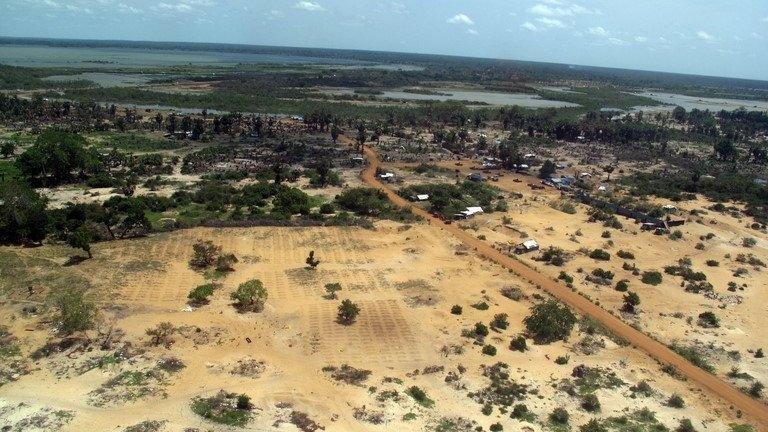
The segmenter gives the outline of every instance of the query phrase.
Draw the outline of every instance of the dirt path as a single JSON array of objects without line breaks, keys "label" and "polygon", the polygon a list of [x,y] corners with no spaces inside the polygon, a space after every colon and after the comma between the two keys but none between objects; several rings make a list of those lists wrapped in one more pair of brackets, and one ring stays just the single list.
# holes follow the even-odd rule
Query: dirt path
[{"label": "dirt path", "polygon": [[368,185],[384,192],[392,203],[398,206],[410,209],[413,213],[422,217],[432,226],[445,230],[480,255],[510,270],[517,275],[548,292],[577,311],[599,321],[618,336],[628,341],[633,346],[645,352],[661,363],[673,365],[679,373],[733,405],[734,409],[739,410],[746,416],[760,423],[764,431],[768,424],[768,406],[748,396],[717,377],[695,366],[660,342],[633,328],[608,312],[565,286],[552,280],[520,261],[498,251],[486,243],[468,234],[456,225],[445,223],[401,197],[377,179],[375,174],[380,162],[378,154],[367,146],[364,151],[369,163],[362,173],[362,179]]}]

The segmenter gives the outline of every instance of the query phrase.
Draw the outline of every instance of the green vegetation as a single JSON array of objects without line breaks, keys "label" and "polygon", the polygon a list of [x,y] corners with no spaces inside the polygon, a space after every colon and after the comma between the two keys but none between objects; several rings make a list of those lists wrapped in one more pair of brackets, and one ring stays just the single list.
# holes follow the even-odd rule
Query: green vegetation
[{"label": "green vegetation", "polygon": [[70,334],[91,329],[94,325],[97,312],[95,304],[86,295],[85,290],[72,287],[52,293],[52,301],[58,312],[56,320],[60,331],[65,334]]},{"label": "green vegetation", "polygon": [[427,408],[430,408],[434,406],[434,400],[430,399],[424,390],[416,386],[411,386],[404,392],[413,398],[418,404]]},{"label": "green vegetation", "polygon": [[415,195],[424,194],[429,195],[430,211],[439,214],[444,218],[451,219],[453,215],[471,206],[481,206],[485,212],[490,213],[495,210],[494,202],[500,199],[500,191],[495,187],[484,183],[469,181],[463,181],[457,185],[453,184],[433,184],[415,185],[402,188],[398,191],[398,195],[407,198]]},{"label": "green vegetation", "polygon": [[344,299],[341,303],[338,308],[338,312],[337,317],[338,322],[344,325],[350,325],[354,323],[356,319],[360,312],[360,307],[348,299]]},{"label": "green vegetation", "polygon": [[528,332],[537,343],[545,344],[560,340],[564,340],[568,338],[576,322],[576,317],[567,306],[561,305],[553,300],[534,305],[531,310],[531,314],[524,319],[524,323]]},{"label": "green vegetation", "polygon": [[188,295],[188,299],[190,303],[196,305],[200,305],[207,304],[209,300],[207,299],[215,292],[215,287],[212,283],[208,283],[198,286],[190,291]]},{"label": "green vegetation", "polygon": [[231,293],[231,299],[235,301],[237,308],[241,311],[253,311],[257,312],[262,310],[265,303],[268,297],[267,289],[264,287],[261,281],[257,279],[254,279],[240,284],[235,292]]},{"label": "green vegetation", "polygon": [[232,393],[225,392],[222,390],[217,395],[206,398],[197,398],[192,401],[191,410],[196,414],[212,422],[225,425],[239,427],[245,427],[251,418],[250,408],[251,410],[250,401],[247,395],[239,395]]}]

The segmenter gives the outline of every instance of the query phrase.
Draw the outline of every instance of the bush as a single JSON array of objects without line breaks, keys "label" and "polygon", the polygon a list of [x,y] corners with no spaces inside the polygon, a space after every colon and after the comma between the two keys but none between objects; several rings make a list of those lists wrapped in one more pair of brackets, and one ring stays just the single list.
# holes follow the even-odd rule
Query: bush
[{"label": "bush", "polygon": [[555,359],[555,363],[559,365],[565,365],[569,363],[570,358],[567,354],[566,356],[559,356]]},{"label": "bush", "polygon": [[336,299],[337,297],[337,292],[342,290],[342,287],[340,283],[336,282],[337,283],[327,283],[325,286],[325,290],[329,299]]},{"label": "bush", "polygon": [[693,425],[690,419],[682,419],[680,422],[679,426],[676,428],[676,432],[696,432],[696,430]]},{"label": "bush", "polygon": [[591,252],[590,251],[589,257],[596,260],[606,261],[610,260],[610,253],[607,252],[602,249],[596,249]]},{"label": "bush", "polygon": [[434,401],[430,399],[426,393],[420,388],[416,386],[411,386],[404,392],[413,398],[417,403],[425,407],[429,408],[434,405]]},{"label": "bush", "polygon": [[599,278],[603,279],[612,280],[615,276],[613,272],[605,270],[601,268],[597,268],[592,271],[592,275]]},{"label": "bush", "polygon": [[499,432],[504,430],[503,426],[499,423],[493,423],[489,428],[490,431],[493,432]]},{"label": "bush", "polygon": [[630,291],[624,295],[623,300],[624,301],[623,308],[624,311],[630,313],[635,313],[637,307],[640,303],[640,297],[634,292]]},{"label": "bush", "polygon": [[715,314],[711,311],[707,311],[702,313],[698,315],[698,322],[699,326],[706,328],[719,328],[720,326],[719,320]]},{"label": "bush", "polygon": [[498,313],[500,314],[496,314],[491,322],[491,327],[498,329],[505,329],[507,328],[509,324],[508,319],[508,315],[505,313]]},{"label": "bush", "polygon": [[527,344],[526,340],[524,336],[520,335],[512,339],[510,343],[510,349],[516,351],[523,352],[527,350]]},{"label": "bush", "polygon": [[474,331],[474,335],[484,337],[488,335],[489,333],[488,327],[484,324],[480,322],[479,322],[475,324]]},{"label": "bush", "polygon": [[253,279],[240,284],[235,292],[230,295],[231,299],[235,301],[238,309],[242,311],[261,311],[268,297],[268,292],[259,279]]},{"label": "bush", "polygon": [[603,231],[601,235],[602,238],[611,238],[611,232],[606,230],[607,231]]},{"label": "bush", "polygon": [[512,418],[517,419],[522,419],[526,418],[530,416],[530,412],[525,404],[516,404],[513,408],[511,415]]},{"label": "bush", "polygon": [[662,276],[660,272],[656,271],[645,271],[642,275],[641,281],[646,284],[653,285],[658,285],[662,283]]},{"label": "bush", "polygon": [[666,404],[670,407],[674,408],[681,409],[685,407],[685,403],[683,398],[680,395],[674,394],[668,399]]},{"label": "bush", "polygon": [[635,259],[635,255],[632,253],[627,251],[621,250],[620,249],[617,253],[617,255],[619,258],[626,259],[631,259],[631,260]]},{"label": "bush", "polygon": [[221,272],[226,271],[232,271],[234,265],[239,261],[235,255],[230,253],[230,254],[223,255],[219,256],[216,260],[216,269]]},{"label": "bush", "polygon": [[451,309],[451,314],[457,315],[461,315],[463,312],[463,308],[459,305],[453,305]]},{"label": "bush", "polygon": [[208,241],[198,240],[193,246],[193,257],[190,261],[190,266],[194,268],[206,268],[212,265],[216,260],[217,255],[221,252],[221,247],[214,245],[212,241]]},{"label": "bush", "polygon": [[615,290],[621,292],[626,292],[628,289],[629,285],[627,280],[619,280],[616,285]]},{"label": "bush", "polygon": [[483,301],[484,302],[480,302],[470,305],[474,308],[481,311],[488,310],[490,306],[485,302]]},{"label": "bush", "polygon": [[581,407],[585,410],[589,412],[596,412],[600,410],[601,406],[598,397],[594,394],[587,394],[582,397],[581,403]]},{"label": "bush", "polygon": [[214,290],[214,285],[210,283],[198,286],[189,292],[188,297],[189,303],[196,305],[208,304],[208,298],[213,294]]},{"label": "bush", "polygon": [[568,423],[569,419],[569,413],[563,408],[557,407],[559,408],[555,408],[549,416],[550,421],[554,423],[563,425]]},{"label": "bush", "polygon": [[606,432],[609,430],[605,426],[601,425],[599,421],[595,419],[591,419],[589,422],[581,426],[579,430],[581,432]]},{"label": "bush", "polygon": [[482,353],[489,356],[495,356],[497,352],[497,350],[495,346],[491,345],[484,345],[482,349]]},{"label": "bush", "polygon": [[335,207],[330,203],[323,203],[319,208],[319,212],[322,214],[333,214],[335,211]]},{"label": "bush", "polygon": [[537,343],[550,343],[559,340],[565,340],[570,334],[576,322],[576,317],[567,306],[562,306],[553,300],[534,305],[531,309],[531,314],[524,319],[524,323],[528,332]]},{"label": "bush", "polygon": [[88,330],[93,328],[97,312],[96,306],[91,300],[86,297],[84,290],[67,287],[56,293],[54,299],[54,304],[58,312],[56,320],[62,333],[67,334]]},{"label": "bush", "polygon": [[757,381],[759,382],[754,382],[750,387],[748,391],[749,395],[756,398],[760,398],[762,397],[762,393],[764,389],[764,385],[761,382]]},{"label": "bush", "polygon": [[566,284],[573,284],[574,280],[573,276],[572,276],[568,274],[563,271],[561,271],[558,277],[559,280],[563,280]]},{"label": "bush", "polygon": [[711,267],[715,267],[719,266],[719,262],[715,260],[707,260],[706,263],[706,265]]},{"label": "bush", "polygon": [[747,238],[743,238],[742,242],[743,246],[749,248],[753,247],[757,244],[757,240],[753,238],[749,237],[745,237]]},{"label": "bush", "polygon": [[678,230],[674,230],[669,236],[669,239],[674,240],[679,240],[683,238],[683,234],[682,231]]},{"label": "bush", "polygon": [[348,299],[343,300],[338,309],[338,313],[337,317],[339,323],[346,325],[351,325],[356,319],[360,311],[360,307]]}]

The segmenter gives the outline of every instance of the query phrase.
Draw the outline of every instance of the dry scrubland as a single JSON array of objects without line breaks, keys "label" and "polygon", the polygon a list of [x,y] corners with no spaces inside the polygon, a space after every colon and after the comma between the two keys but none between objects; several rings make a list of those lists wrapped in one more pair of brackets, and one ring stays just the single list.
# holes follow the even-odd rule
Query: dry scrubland
[{"label": "dry scrubland", "polygon": [[[768,364],[761,358],[755,358],[756,350],[768,346],[768,334],[763,330],[768,301],[765,287],[766,233],[749,228],[753,220],[735,212],[710,210],[714,203],[701,198],[682,203],[654,200],[657,205],[673,204],[678,208],[672,216],[687,220],[683,226],[670,228],[683,234],[679,239],[642,230],[633,220],[617,216],[623,227],[619,229],[605,227],[601,221],[590,222],[589,207],[562,196],[552,188],[534,192],[525,183],[536,180],[528,177],[519,183],[512,181],[515,176],[505,175],[496,185],[507,193],[521,193],[522,198],[508,198],[509,212],[482,215],[460,225],[500,247],[521,242],[525,238],[535,238],[543,248],[556,247],[565,251],[565,264],[558,266],[539,261],[541,253],[527,254],[521,259],[555,279],[563,272],[574,278],[573,287],[641,330],[669,345],[694,348],[706,361],[714,366],[716,373],[740,388],[748,388],[755,382],[768,382]],[[681,265],[681,261],[695,272],[703,272],[714,288],[711,293],[686,291],[683,277],[665,273],[665,267]],[[637,293],[641,300],[637,314],[622,312],[625,293],[614,289],[621,280],[628,282],[628,290]],[[719,320],[719,328],[710,328],[699,323],[699,314],[712,311]],[[660,285],[642,283],[642,273],[655,270],[663,274]],[[608,284],[596,283],[592,276],[595,269],[602,269],[615,274]],[[587,256],[596,249],[603,249],[611,255],[607,262]],[[573,204],[576,213],[570,214],[552,207],[564,202]],[[744,246],[744,238],[755,238],[756,245]],[[621,258],[618,251],[629,252],[635,258]]]},{"label": "dry scrubland", "polygon": [[[499,422],[507,430],[563,430],[547,419],[557,405],[568,409],[574,427],[596,416],[579,407],[583,395],[594,391],[601,403],[600,419],[625,415],[637,423],[639,409],[648,408],[659,422],[673,428],[685,417],[701,430],[724,431],[734,419],[729,409],[661,371],[659,365],[635,350],[618,345],[582,321],[566,343],[536,345],[529,339],[526,353],[509,350],[510,340],[524,331],[522,321],[541,292],[523,284],[503,269],[474,257],[439,230],[423,225],[407,226],[383,221],[373,230],[334,228],[191,229],[139,239],[95,244],[93,258],[75,266],[64,266],[73,250],[50,245],[35,249],[3,248],[3,289],[2,324],[22,356],[6,355],[4,379],[13,381],[0,387],[0,424],[15,430],[122,430],[145,419],[142,430],[217,430],[221,427],[194,414],[192,400],[214,396],[221,390],[250,396],[253,409],[246,430],[376,430],[469,430]],[[27,357],[53,337],[44,314],[29,313],[48,293],[69,283],[87,286],[100,303],[100,334],[88,343],[78,342],[33,361]],[[208,239],[240,257],[234,271],[215,281],[220,284],[209,304],[189,309],[186,303],[188,290],[207,281],[206,276],[188,266],[196,239]],[[509,378],[495,381],[502,389],[514,382],[528,387],[519,400],[534,414],[525,422],[514,420],[494,402],[490,415],[483,415],[477,392],[497,401],[502,398],[482,372],[499,361],[508,365]],[[270,293],[263,312],[238,314],[228,296],[239,283],[258,277]],[[491,330],[484,342],[499,349],[495,356],[486,355],[461,332],[479,322],[489,323],[496,313],[509,314],[509,329]],[[362,308],[356,323],[347,327],[335,322],[338,300],[325,299],[325,283],[341,282],[340,298],[350,298]],[[169,321],[174,327],[156,341],[145,332]],[[306,269],[303,262],[309,250],[315,250],[321,263],[315,271]],[[672,408],[665,403],[672,393],[682,395],[686,408]],[[639,290],[647,300],[641,320],[658,307],[646,291]],[[420,404],[406,390],[417,385],[429,397]],[[572,376],[575,366],[583,364],[591,368],[581,380]],[[519,288],[517,301],[501,295],[502,288]],[[643,380],[651,387],[646,394],[634,387]],[[462,305],[463,315],[450,314],[453,304]],[[570,357],[566,366],[554,363],[558,356]],[[470,306],[483,301],[490,306],[486,311]],[[727,329],[735,318],[722,313]],[[498,366],[485,373],[505,371]]]}]

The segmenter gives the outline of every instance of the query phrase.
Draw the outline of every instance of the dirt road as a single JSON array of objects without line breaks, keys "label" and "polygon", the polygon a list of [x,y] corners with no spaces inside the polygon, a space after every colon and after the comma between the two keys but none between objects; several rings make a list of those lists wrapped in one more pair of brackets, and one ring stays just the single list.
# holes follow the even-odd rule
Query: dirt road
[{"label": "dirt road", "polygon": [[364,151],[369,163],[362,175],[363,182],[384,192],[393,204],[410,209],[413,213],[422,217],[431,225],[446,231],[471,248],[478,254],[510,270],[515,274],[546,291],[579,312],[599,321],[618,336],[628,341],[633,346],[645,352],[661,363],[674,366],[678,372],[708,391],[733,405],[734,410],[739,410],[747,417],[760,423],[762,431],[768,429],[768,406],[748,396],[719,378],[695,366],[660,342],[633,328],[608,312],[565,286],[547,277],[520,261],[498,251],[485,242],[470,235],[454,224],[449,225],[431,215],[426,211],[413,205],[386,186],[376,178],[375,174],[380,162],[378,154],[367,146]]}]

